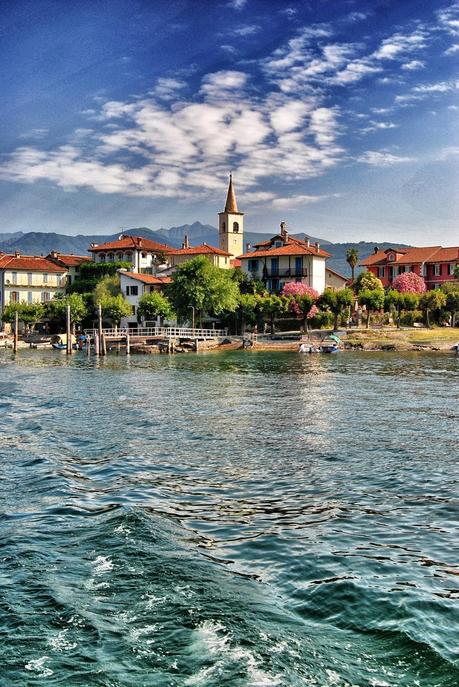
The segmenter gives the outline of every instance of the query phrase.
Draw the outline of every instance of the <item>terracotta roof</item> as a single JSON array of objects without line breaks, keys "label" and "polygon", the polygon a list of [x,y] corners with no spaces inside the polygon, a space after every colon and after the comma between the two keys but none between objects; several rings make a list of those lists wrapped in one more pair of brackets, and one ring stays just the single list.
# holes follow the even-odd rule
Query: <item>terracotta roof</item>
[{"label": "terracotta roof", "polygon": [[55,252],[51,252],[47,257],[48,260],[54,261],[66,267],[76,267],[80,266],[83,262],[91,262],[92,258],[89,256],[82,256],[70,254],[64,254]]},{"label": "terracotta roof", "polygon": [[232,268],[237,268],[241,267],[241,261],[237,258],[235,258],[230,260],[230,264]]},{"label": "terracotta roof", "polygon": [[146,284],[160,284],[158,285],[166,284],[172,282],[171,277],[166,276],[162,277],[158,277],[153,275],[147,274],[136,273],[126,272],[121,272],[122,275],[135,280],[140,281]]},{"label": "terracotta roof", "polygon": [[401,249],[393,249],[393,252],[404,253],[394,261],[388,261],[388,254],[392,250],[379,251],[358,263],[363,266],[367,266],[381,264],[416,264],[426,262],[436,262],[453,260],[458,258],[459,248],[455,247],[443,248],[440,246],[432,246],[428,247],[416,247]]},{"label": "terracotta roof", "polygon": [[176,255],[191,255],[212,254],[229,257],[231,254],[216,247],[206,244],[202,244],[198,246],[179,249],[170,249],[169,254],[173,256]]},{"label": "terracotta roof", "polygon": [[445,262],[450,261],[459,260],[459,247],[441,247],[429,261],[432,262]]},{"label": "terracotta roof", "polygon": [[171,247],[152,240],[137,236],[123,235],[117,240],[108,242],[103,244],[91,245],[88,250],[92,252],[124,250],[128,249],[135,250],[143,250],[170,253]]},{"label": "terracotta roof", "polygon": [[67,271],[65,267],[60,267],[53,262],[41,256],[3,255],[0,258],[0,269],[33,271],[44,272],[54,272],[63,274]]},{"label": "terracotta roof", "polygon": [[[240,259],[251,259],[260,257],[264,257],[288,255],[313,255],[326,258],[332,255],[320,248],[318,251],[314,245],[310,245],[308,246],[306,242],[289,236],[286,244],[277,248],[270,248],[265,250],[261,249],[249,252],[237,257]],[[267,244],[268,245],[272,245],[274,241],[279,236],[274,236]],[[263,242],[262,246],[267,245]]]},{"label": "terracotta roof", "polygon": [[234,188],[232,180],[232,174],[230,174],[230,178],[227,195],[224,212],[229,213],[239,213],[237,205],[236,197]]}]

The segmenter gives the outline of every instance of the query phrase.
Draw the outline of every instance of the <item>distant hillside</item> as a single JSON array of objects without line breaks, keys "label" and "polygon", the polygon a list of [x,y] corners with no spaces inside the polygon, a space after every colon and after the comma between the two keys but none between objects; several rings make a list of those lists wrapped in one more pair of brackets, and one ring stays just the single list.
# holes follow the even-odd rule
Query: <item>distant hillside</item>
[{"label": "distant hillside", "polygon": [[[120,232],[110,235],[84,235],[70,236],[56,233],[36,232],[16,232],[14,233],[0,233],[0,251],[11,253],[18,251],[23,254],[46,255],[53,249],[64,253],[85,254],[92,242],[101,243],[116,239]],[[137,235],[157,241],[175,247],[181,247],[184,235],[187,234],[191,245],[197,245],[205,242],[214,245],[218,245],[218,230],[209,224],[195,223],[165,229],[153,230],[146,227],[138,227],[122,231],[126,234]],[[318,241],[332,256],[326,263],[334,270],[346,276],[350,276],[350,269],[346,261],[346,251],[350,248],[356,248],[359,252],[359,258],[362,259],[372,254],[376,243],[362,242],[333,243],[320,238],[309,236],[312,242]],[[245,245],[260,242],[271,237],[273,233],[262,233],[246,231],[244,236]],[[378,247],[383,249],[404,244],[385,243],[378,243]],[[305,234],[292,234],[298,238],[304,239]]]}]

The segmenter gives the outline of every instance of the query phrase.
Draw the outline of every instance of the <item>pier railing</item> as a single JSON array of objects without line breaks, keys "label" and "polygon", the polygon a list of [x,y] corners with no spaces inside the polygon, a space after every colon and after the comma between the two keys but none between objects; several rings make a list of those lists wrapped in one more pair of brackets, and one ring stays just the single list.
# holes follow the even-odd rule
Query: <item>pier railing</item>
[{"label": "pier railing", "polygon": [[[133,337],[154,337],[177,338],[204,339],[223,338],[227,336],[228,329],[211,329],[199,328],[177,327],[156,327],[122,328],[106,328],[102,329],[102,335],[107,338],[128,336]],[[98,333],[98,329],[84,329],[85,334],[93,337]]]}]

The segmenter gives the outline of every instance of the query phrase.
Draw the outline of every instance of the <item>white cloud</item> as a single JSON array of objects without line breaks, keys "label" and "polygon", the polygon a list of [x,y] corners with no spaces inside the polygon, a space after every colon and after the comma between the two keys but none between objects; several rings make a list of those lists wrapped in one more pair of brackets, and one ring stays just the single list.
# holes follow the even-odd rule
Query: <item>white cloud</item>
[{"label": "white cloud", "polygon": [[397,156],[387,151],[367,151],[358,158],[358,161],[373,166],[382,167],[393,166],[391,165],[407,162],[411,162],[414,158]]},{"label": "white cloud", "polygon": [[459,44],[452,44],[448,49],[444,51],[444,55],[452,55],[456,54],[459,50]]},{"label": "white cloud", "polygon": [[173,78],[158,78],[156,85],[151,93],[165,100],[171,100],[175,98],[178,91],[182,90],[186,87],[186,83],[181,80]]},{"label": "white cloud", "polygon": [[247,4],[247,0],[229,0],[228,5],[231,8],[235,10],[242,10],[245,6]]},{"label": "white cloud", "polygon": [[382,41],[380,48],[372,56],[378,60],[392,60],[402,58],[405,54],[425,48],[427,44],[427,32],[421,29],[417,29],[410,34],[397,33]]},{"label": "white cloud", "polygon": [[454,90],[459,88],[459,81],[450,81],[446,82],[440,82],[428,84],[422,84],[417,86],[413,88],[413,91],[419,93],[446,93]]},{"label": "white cloud", "polygon": [[399,125],[393,122],[375,121],[371,121],[369,126],[363,129],[362,128],[362,133],[370,133],[379,130],[385,130],[397,128]]},{"label": "white cloud", "polygon": [[408,62],[401,65],[402,70],[413,71],[420,69],[423,69],[425,66],[425,62],[418,60],[412,60]]},{"label": "white cloud", "polygon": [[242,37],[254,35],[256,33],[260,30],[260,26],[254,24],[250,25],[246,25],[238,27],[232,30],[233,35]]},{"label": "white cloud", "polygon": [[455,36],[459,36],[459,2],[453,2],[450,6],[442,9],[437,12],[437,18],[440,26],[451,34]]},{"label": "white cloud", "polygon": [[272,206],[277,209],[288,209],[295,208],[301,206],[318,202],[329,198],[331,196],[327,195],[318,196],[316,195],[296,195],[293,197],[283,197],[275,198],[272,202]]}]

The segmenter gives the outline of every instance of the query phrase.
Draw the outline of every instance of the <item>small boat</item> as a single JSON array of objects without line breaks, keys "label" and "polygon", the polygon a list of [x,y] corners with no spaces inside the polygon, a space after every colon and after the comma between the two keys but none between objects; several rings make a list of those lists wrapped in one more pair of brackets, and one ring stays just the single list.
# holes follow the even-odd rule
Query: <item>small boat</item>
[{"label": "small boat", "polygon": [[342,340],[335,334],[331,334],[324,339],[321,344],[320,348],[322,353],[329,354],[334,354],[339,352],[340,350],[339,346]]},{"label": "small boat", "polygon": [[[51,345],[53,349],[58,350],[65,350],[67,346],[67,334],[60,334],[58,335],[54,335],[51,339]],[[75,346],[75,336],[71,335],[72,348],[76,347]]]},{"label": "small boat", "polygon": [[65,350],[66,348],[66,344],[56,342],[51,344],[54,349],[59,350]]}]

